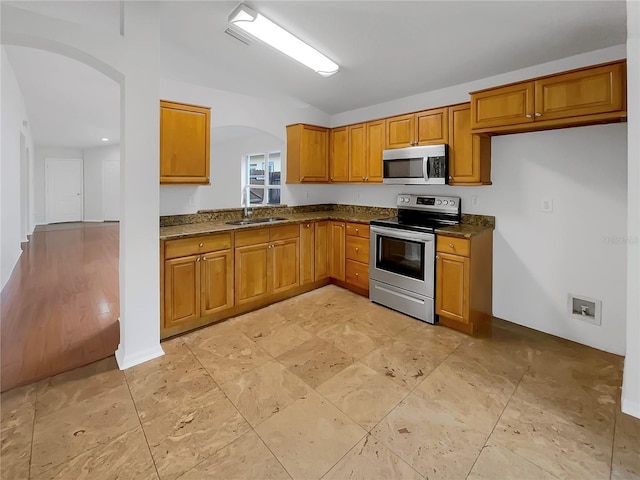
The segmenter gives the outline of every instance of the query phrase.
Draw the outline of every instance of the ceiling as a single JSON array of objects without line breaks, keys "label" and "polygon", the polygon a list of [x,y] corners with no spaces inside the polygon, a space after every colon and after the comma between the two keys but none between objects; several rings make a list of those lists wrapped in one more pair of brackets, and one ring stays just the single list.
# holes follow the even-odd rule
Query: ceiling
[{"label": "ceiling", "polygon": [[[317,48],[339,64],[341,68],[335,76],[324,78],[267,46],[257,42],[247,46],[225,34],[228,16],[238,1],[160,1],[162,76],[219,89],[269,98],[286,98],[316,107],[330,115],[402,97],[471,81],[582,53],[626,43],[626,6],[623,0],[585,1],[247,1],[250,6]],[[115,83],[86,66],[60,56],[9,46],[7,51],[23,92],[37,143],[62,142],[69,146],[80,146],[82,134],[90,142],[105,135],[99,128],[118,130],[119,94]],[[14,6],[112,32],[119,32],[120,2],[52,2],[9,2]]]}]

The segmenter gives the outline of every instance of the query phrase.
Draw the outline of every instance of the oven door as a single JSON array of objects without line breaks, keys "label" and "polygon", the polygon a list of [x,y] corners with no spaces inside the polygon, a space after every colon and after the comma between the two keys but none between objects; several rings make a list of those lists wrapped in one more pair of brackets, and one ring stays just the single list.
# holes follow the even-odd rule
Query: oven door
[{"label": "oven door", "polygon": [[414,156],[398,157],[383,159],[383,183],[392,184],[423,184],[427,183],[427,158],[422,156]]},{"label": "oven door", "polygon": [[370,279],[378,281],[422,295],[433,298],[434,286],[434,276],[435,236],[430,233],[425,233],[375,226],[371,226],[370,231]]}]

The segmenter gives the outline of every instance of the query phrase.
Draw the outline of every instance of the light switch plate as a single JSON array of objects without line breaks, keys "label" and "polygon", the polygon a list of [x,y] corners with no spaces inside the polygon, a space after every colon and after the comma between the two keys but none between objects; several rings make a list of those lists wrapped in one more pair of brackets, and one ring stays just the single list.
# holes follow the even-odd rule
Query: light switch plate
[{"label": "light switch plate", "polygon": [[551,198],[543,198],[541,202],[541,211],[548,213],[554,212],[553,211],[553,199]]}]

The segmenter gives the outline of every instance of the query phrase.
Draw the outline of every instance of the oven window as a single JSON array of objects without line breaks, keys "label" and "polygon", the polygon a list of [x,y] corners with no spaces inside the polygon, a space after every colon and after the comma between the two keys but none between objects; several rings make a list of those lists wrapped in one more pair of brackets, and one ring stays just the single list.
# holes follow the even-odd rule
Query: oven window
[{"label": "oven window", "polygon": [[418,158],[384,160],[383,164],[384,166],[384,178],[424,178],[423,167],[424,158],[420,157]]},{"label": "oven window", "polygon": [[405,276],[421,280],[424,280],[424,262],[425,252],[424,243],[394,238],[380,235],[378,238],[378,246],[376,268],[384,270]]}]

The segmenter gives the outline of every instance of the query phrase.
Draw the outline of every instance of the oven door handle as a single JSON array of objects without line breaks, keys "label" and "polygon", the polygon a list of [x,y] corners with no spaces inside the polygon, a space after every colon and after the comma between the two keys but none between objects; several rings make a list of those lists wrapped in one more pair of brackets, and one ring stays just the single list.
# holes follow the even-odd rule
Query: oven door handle
[{"label": "oven door handle", "polygon": [[371,232],[390,237],[413,241],[426,243],[434,241],[434,234],[426,233],[420,233],[404,231],[397,229],[388,228],[373,226],[369,228]]}]

